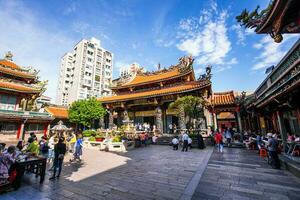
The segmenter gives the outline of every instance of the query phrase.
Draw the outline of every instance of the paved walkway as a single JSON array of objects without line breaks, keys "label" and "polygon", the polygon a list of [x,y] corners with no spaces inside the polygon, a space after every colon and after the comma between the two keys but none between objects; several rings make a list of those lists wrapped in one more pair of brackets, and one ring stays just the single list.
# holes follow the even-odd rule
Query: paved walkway
[{"label": "paved walkway", "polygon": [[235,148],[228,149],[226,148],[224,153],[222,154],[215,151],[212,155],[192,199],[211,200],[228,199],[247,200],[251,199],[264,200],[270,199],[275,200],[300,200],[300,180],[287,171],[273,169],[267,164],[265,160],[261,159],[256,152],[243,149],[233,149]]},{"label": "paved walkway", "polygon": [[47,176],[44,183],[40,185],[37,179],[31,176],[26,176],[23,184],[18,191],[8,193],[0,196],[0,199],[11,200],[23,200],[76,199],[80,200],[91,199],[140,199],[190,199],[192,196],[198,184],[212,152],[212,148],[203,150],[194,149],[190,152],[173,151],[171,147],[167,146],[149,146],[151,147],[135,149],[124,154],[116,154],[108,152],[101,152],[97,150],[86,150],[84,153],[84,161],[81,163],[65,163],[62,174],[63,176],[59,180],[49,181]]}]

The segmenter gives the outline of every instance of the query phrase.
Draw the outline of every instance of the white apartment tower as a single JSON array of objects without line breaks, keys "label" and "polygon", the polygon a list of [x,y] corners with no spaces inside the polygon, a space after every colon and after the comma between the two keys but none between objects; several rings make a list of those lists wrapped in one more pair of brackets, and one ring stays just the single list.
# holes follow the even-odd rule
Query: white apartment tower
[{"label": "white apartment tower", "polygon": [[100,41],[92,37],[90,40],[83,39],[78,43],[74,46],[73,51],[65,54],[61,59],[61,63],[59,77],[56,100],[56,104],[66,106],[77,100],[82,99],[88,98],[93,96],[98,97],[104,96],[111,95],[111,91],[109,88],[112,79],[113,61],[113,57],[112,53],[104,49],[100,45]]}]

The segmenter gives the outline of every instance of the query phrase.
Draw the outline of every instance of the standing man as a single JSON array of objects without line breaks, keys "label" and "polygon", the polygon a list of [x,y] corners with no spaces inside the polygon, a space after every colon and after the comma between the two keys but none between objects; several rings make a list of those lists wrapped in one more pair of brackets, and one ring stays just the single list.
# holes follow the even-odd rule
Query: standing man
[{"label": "standing man", "polygon": [[[64,160],[64,156],[66,152],[66,144],[64,142],[64,138],[62,137],[60,137],[58,142],[54,147],[54,152],[55,156],[54,161],[54,169],[53,176],[48,180],[54,180],[55,178],[59,178],[61,173],[63,161]],[[58,169],[58,175],[56,176],[55,177],[56,173],[57,169]]]},{"label": "standing man", "polygon": [[182,152],[185,150],[187,153],[188,149],[188,139],[189,137],[187,133],[185,131],[184,134],[182,136],[183,145]]},{"label": "standing man", "polygon": [[269,153],[271,157],[272,161],[271,162],[272,166],[277,169],[280,169],[280,160],[279,160],[277,151],[278,149],[278,142],[273,136],[272,138],[272,133],[268,133],[267,135],[268,139],[268,146],[267,144],[269,152]]},{"label": "standing man", "polygon": [[226,137],[228,147],[230,147],[231,146],[232,134],[231,130],[226,128],[225,131],[225,139]]},{"label": "standing man", "polygon": [[219,132],[221,131],[216,130],[215,139],[215,141],[218,147],[218,152],[221,152],[222,154],[223,150],[223,137],[221,133]]}]

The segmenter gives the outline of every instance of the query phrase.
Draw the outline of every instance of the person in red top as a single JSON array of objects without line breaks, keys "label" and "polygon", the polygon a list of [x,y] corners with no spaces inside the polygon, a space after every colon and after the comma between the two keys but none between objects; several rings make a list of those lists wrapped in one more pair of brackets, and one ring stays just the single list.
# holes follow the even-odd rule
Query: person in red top
[{"label": "person in red top", "polygon": [[215,137],[215,141],[216,143],[218,148],[218,152],[223,152],[223,137],[221,133],[217,130],[216,129],[216,133],[214,139]]}]

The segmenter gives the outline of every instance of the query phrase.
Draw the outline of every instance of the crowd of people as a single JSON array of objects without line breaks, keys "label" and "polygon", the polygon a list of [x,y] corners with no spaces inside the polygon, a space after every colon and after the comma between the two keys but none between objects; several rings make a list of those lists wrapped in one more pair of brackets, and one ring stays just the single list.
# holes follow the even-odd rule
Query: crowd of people
[{"label": "crowd of people", "polygon": [[[189,148],[190,149],[192,148],[192,144],[193,140],[192,139],[187,133],[187,131],[181,131],[181,134],[178,136],[174,136],[171,142],[173,149],[174,150],[178,150],[180,145],[182,146],[182,150],[180,151],[185,152],[183,151],[187,152]],[[201,134],[197,134],[197,143],[198,148],[202,149],[205,148],[204,142]]]},{"label": "crowd of people", "polygon": [[36,134],[32,132],[26,142],[20,139],[16,145],[12,145],[5,149],[5,144],[0,145],[0,184],[8,183],[12,183],[17,175],[15,170],[19,156],[34,157],[43,157],[47,159],[47,161],[51,167],[50,167],[49,171],[53,171],[52,175],[49,180],[53,180],[59,178],[61,174],[63,161],[66,153],[69,152],[71,158],[70,161],[78,160],[82,160],[82,153],[83,143],[81,134],[67,133],[69,134],[64,133],[63,135],[54,134],[50,137],[42,136],[39,141]]}]

